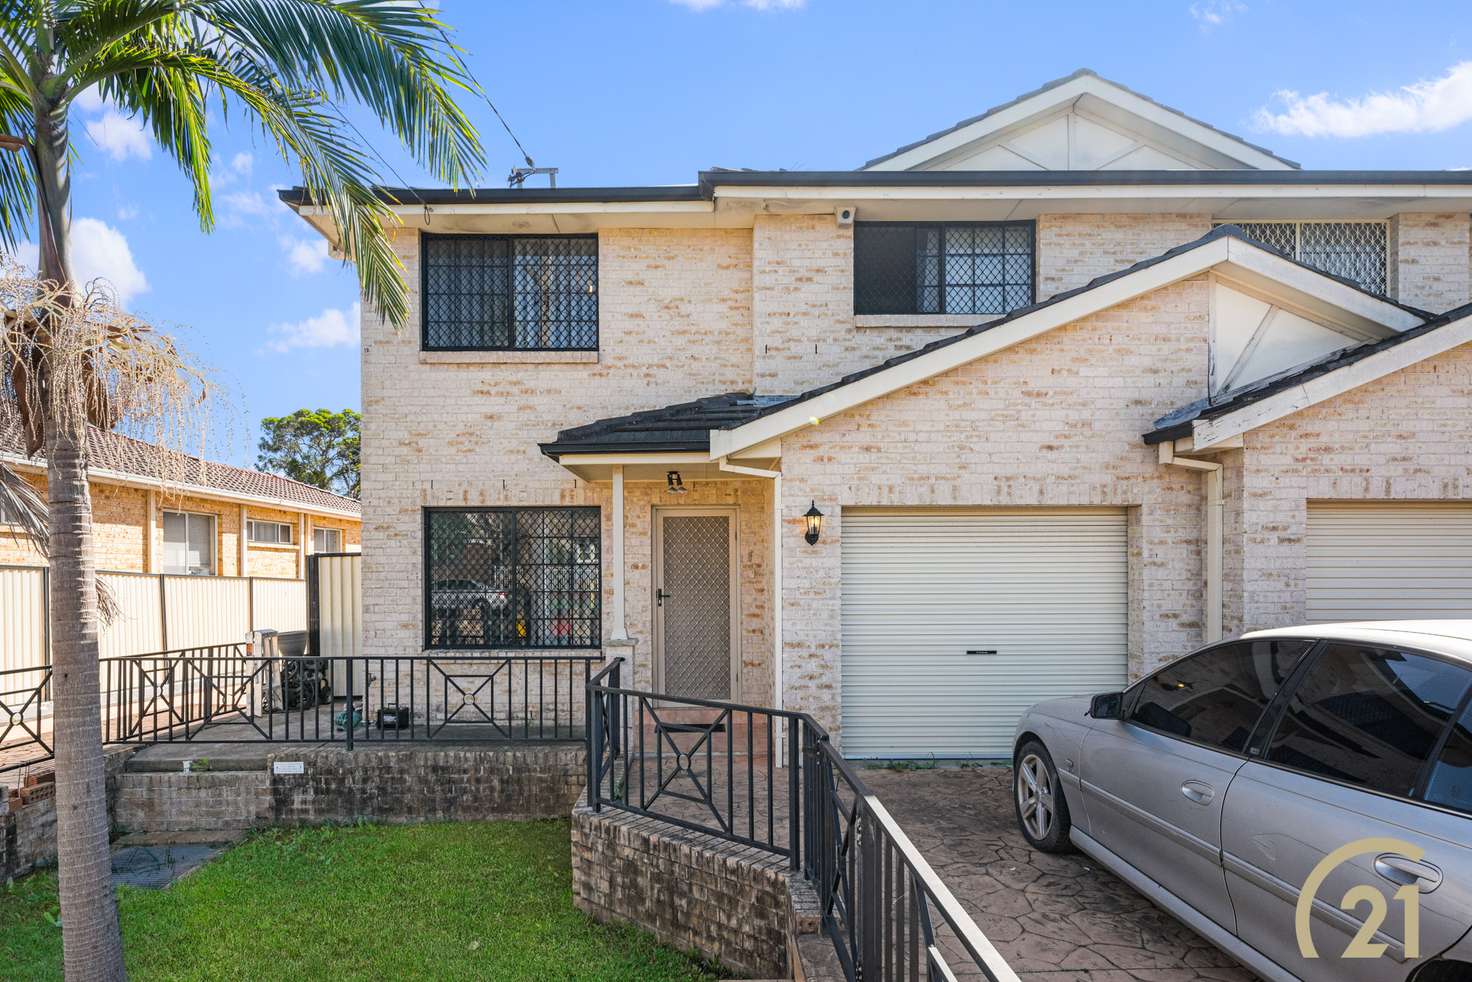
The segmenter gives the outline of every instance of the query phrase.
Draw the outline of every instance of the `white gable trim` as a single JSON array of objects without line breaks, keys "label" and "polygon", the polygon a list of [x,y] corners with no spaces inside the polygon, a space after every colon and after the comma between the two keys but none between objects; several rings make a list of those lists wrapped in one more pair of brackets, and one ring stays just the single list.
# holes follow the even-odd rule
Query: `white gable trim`
[{"label": "white gable trim", "polygon": [[1421,336],[1394,346],[1215,419],[1194,421],[1192,427],[1192,445],[1197,450],[1213,449],[1246,433],[1422,361],[1472,341],[1472,314],[1428,332]]},{"label": "white gable trim", "polygon": [[1080,74],[1057,85],[995,110],[970,123],[870,164],[864,170],[906,170],[919,166],[1060,106],[1070,103],[1085,95],[1095,96],[1151,123],[1240,162],[1249,168],[1278,170],[1293,169],[1285,161],[1092,74]]},{"label": "white gable trim", "polygon": [[1275,292],[1285,290],[1299,303],[1315,301],[1334,304],[1348,314],[1400,331],[1422,323],[1413,314],[1393,304],[1375,298],[1242,240],[1222,236],[1140,269],[1048,305],[951,344],[936,349],[729,430],[710,431],[710,457],[739,456],[744,449],[780,437],[857,406],[1168,285],[1226,264],[1239,277],[1276,285]]}]

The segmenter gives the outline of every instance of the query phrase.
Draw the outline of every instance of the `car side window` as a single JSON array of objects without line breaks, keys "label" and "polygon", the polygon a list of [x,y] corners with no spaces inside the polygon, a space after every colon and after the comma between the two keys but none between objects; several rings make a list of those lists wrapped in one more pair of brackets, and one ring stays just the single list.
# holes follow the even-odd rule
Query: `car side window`
[{"label": "car side window", "polygon": [[1346,643],[1330,643],[1308,669],[1289,699],[1264,757],[1269,761],[1388,794],[1408,796],[1414,792],[1421,771],[1472,680],[1472,673],[1456,665],[1419,653],[1372,648]]},{"label": "car side window", "polygon": [[1453,725],[1445,743],[1430,770],[1423,798],[1426,802],[1472,813],[1472,701],[1468,701],[1463,711]]},{"label": "car side window", "polygon": [[1229,752],[1243,752],[1255,725],[1298,661],[1315,643],[1297,638],[1233,642],[1203,651],[1167,666],[1144,681],[1129,718],[1134,723]]}]

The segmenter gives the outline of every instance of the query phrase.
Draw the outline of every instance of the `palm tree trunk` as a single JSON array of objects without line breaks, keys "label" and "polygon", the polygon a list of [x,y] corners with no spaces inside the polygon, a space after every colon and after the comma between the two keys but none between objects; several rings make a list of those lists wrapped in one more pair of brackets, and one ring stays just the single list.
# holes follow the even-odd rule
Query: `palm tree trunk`
[{"label": "palm tree trunk", "polygon": [[[52,375],[44,393],[50,529],[52,677],[59,889],[66,979],[107,982],[126,979],[115,894],[112,885],[105,769],[101,733],[97,584],[92,532],[92,511],[85,455],[86,416],[77,406],[63,410],[50,404],[55,399],[86,398],[69,383]],[[40,277],[61,285],[72,286],[68,257],[69,188],[65,118],[37,111],[36,150],[41,219]]]},{"label": "palm tree trunk", "polygon": [[50,535],[53,718],[56,767],[57,841],[65,977],[70,980],[109,980],[125,978],[115,896],[112,885],[105,769],[101,733],[97,593],[92,531],[92,509],[84,458],[75,441],[57,427],[49,435],[47,452]]}]

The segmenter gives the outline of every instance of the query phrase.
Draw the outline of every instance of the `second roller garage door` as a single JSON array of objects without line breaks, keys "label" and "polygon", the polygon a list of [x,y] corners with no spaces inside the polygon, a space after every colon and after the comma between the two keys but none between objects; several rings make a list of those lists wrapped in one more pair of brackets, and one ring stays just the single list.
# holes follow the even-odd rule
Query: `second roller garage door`
[{"label": "second roller garage door", "polygon": [[1127,636],[1127,555],[1124,510],[1000,510],[909,512],[845,509],[842,520],[842,747],[851,757],[1010,757],[1013,725],[1024,708],[1045,698],[1115,690],[1125,683]]},{"label": "second roller garage door", "polygon": [[1306,619],[1313,623],[1356,620],[1472,618],[1472,504],[1404,503],[1331,504],[1312,502],[1308,505],[1306,599]]}]

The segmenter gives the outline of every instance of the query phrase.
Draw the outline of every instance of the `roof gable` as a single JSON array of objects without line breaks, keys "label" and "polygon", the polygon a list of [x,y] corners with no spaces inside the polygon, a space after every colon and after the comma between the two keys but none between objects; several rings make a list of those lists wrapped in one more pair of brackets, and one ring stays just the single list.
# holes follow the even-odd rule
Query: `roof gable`
[{"label": "roof gable", "polygon": [[865,164],[864,170],[989,170],[1026,171],[1292,169],[1299,165],[1097,75],[1086,68],[1005,104]]}]

